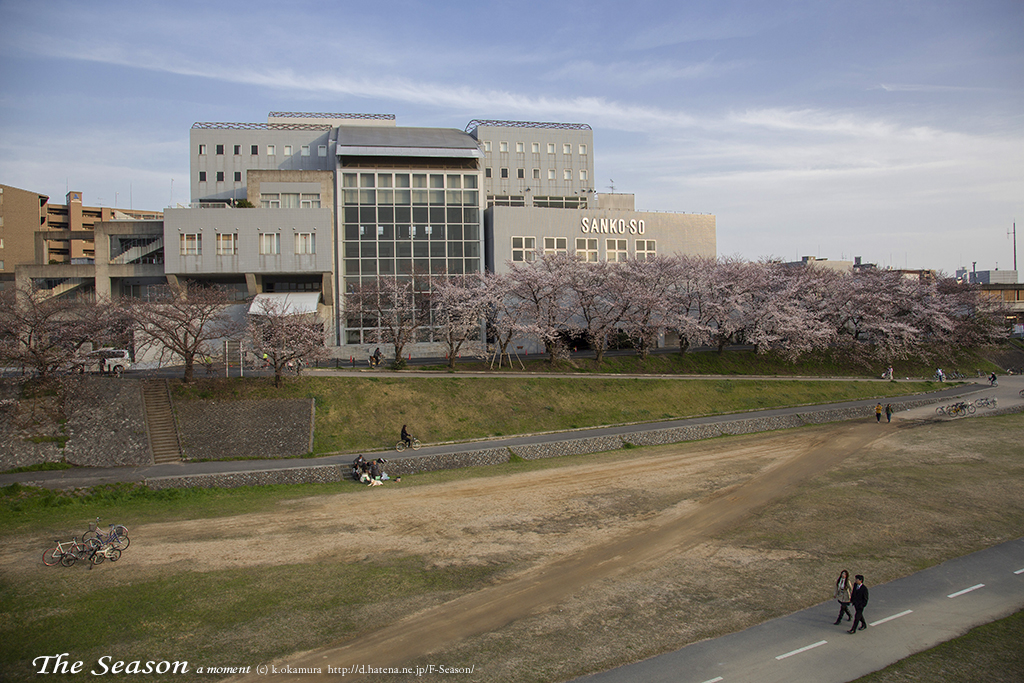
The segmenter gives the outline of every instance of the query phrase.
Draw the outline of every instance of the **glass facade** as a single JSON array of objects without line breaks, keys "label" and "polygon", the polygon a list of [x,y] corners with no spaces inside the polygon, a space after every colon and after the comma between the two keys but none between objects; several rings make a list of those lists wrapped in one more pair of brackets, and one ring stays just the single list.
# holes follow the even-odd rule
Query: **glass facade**
[{"label": "glass facade", "polygon": [[[340,205],[342,280],[343,292],[351,292],[358,286],[379,276],[415,276],[429,280],[429,276],[476,273],[482,270],[482,218],[480,209],[479,173],[447,170],[368,170],[341,171]],[[347,319],[343,344],[371,343],[363,339],[375,322]]]}]

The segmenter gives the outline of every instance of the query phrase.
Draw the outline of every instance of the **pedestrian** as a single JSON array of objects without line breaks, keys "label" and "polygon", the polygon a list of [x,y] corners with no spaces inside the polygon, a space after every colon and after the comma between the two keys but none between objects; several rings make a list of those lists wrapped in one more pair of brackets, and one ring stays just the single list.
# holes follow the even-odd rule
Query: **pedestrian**
[{"label": "pedestrian", "polygon": [[883,410],[883,408],[880,402],[875,406],[876,422],[880,422],[881,417]]},{"label": "pedestrian", "polygon": [[840,612],[834,624],[837,625],[841,623],[844,613],[848,620],[852,620],[852,616],[849,609],[851,598],[852,587],[849,578],[848,570],[843,569],[836,581],[834,597],[840,604]]},{"label": "pedestrian", "polygon": [[[857,574],[855,578],[854,586],[851,593],[851,602],[855,610],[852,627],[848,632],[852,634],[859,630],[864,630],[867,626],[866,621],[863,615],[863,611],[868,603],[869,597],[869,592],[867,588],[864,584],[864,576]],[[860,625],[858,630],[858,622]]]},{"label": "pedestrian", "polygon": [[891,404],[886,404],[885,409],[885,414],[887,419],[887,423],[891,423],[891,418],[894,411]]}]

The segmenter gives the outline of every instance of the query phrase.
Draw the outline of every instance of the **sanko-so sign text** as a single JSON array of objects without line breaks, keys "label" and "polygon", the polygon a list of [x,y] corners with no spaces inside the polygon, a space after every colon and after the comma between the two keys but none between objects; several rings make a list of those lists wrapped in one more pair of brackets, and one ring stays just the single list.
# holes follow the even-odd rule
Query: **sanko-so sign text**
[{"label": "sanko-so sign text", "polygon": [[580,225],[581,231],[585,233],[618,234],[644,234],[645,230],[645,224],[644,220],[633,219],[629,220],[623,219],[582,217]]}]

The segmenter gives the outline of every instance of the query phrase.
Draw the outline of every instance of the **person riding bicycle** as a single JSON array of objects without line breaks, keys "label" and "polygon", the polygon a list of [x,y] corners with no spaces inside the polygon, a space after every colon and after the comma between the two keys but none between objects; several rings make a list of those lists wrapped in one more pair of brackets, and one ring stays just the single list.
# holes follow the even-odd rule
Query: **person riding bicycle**
[{"label": "person riding bicycle", "polygon": [[997,386],[997,376],[995,372],[992,372],[989,378],[990,384],[992,386]]},{"label": "person riding bicycle", "polygon": [[401,432],[401,440],[405,443],[407,447],[412,447],[412,437],[407,430],[407,425],[403,425]]}]

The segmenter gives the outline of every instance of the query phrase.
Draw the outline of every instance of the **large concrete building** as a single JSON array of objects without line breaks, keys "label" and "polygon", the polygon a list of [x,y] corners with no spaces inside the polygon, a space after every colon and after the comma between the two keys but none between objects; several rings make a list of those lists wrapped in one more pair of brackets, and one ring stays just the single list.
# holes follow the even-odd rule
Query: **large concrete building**
[{"label": "large concrete building", "polygon": [[[532,260],[545,253],[575,253],[590,261],[645,258],[659,254],[716,255],[714,215],[637,211],[632,194],[600,194],[594,191],[594,133],[587,124],[474,120],[464,129],[397,127],[394,115],[272,112],[265,123],[195,123],[190,134],[191,207],[166,209],[162,222],[114,220],[129,215],[81,208],[81,193],[70,193],[61,229],[49,230],[45,196],[11,189],[0,208],[0,246],[21,265],[18,277],[50,289],[55,295],[146,296],[151,285],[188,279],[220,285],[232,291],[239,304],[300,292],[307,307],[314,296],[316,310],[338,357],[362,356],[374,341],[375,321],[345,314],[345,293],[380,276],[432,276],[506,270],[508,263]],[[10,250],[9,227],[14,214],[19,225],[32,222],[28,242]],[[411,351],[417,355],[434,355],[441,348],[428,326]],[[12,264],[0,253],[0,275]]]}]

